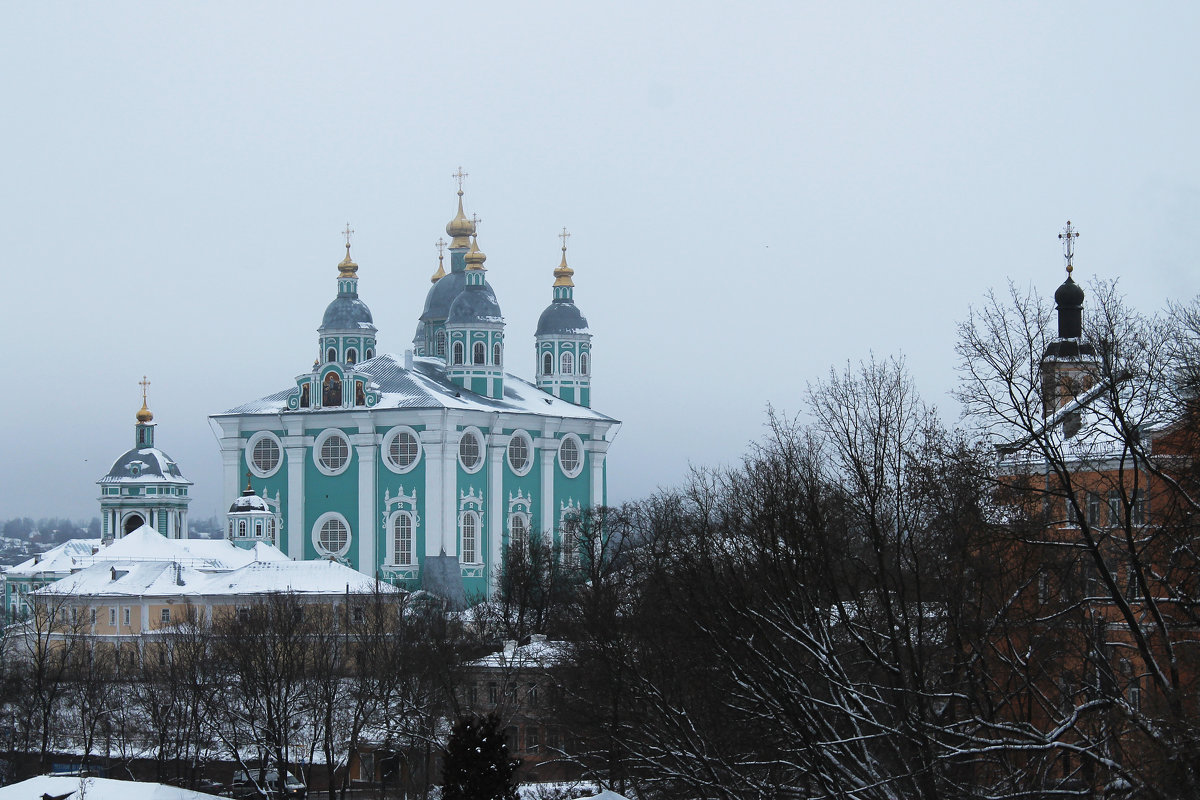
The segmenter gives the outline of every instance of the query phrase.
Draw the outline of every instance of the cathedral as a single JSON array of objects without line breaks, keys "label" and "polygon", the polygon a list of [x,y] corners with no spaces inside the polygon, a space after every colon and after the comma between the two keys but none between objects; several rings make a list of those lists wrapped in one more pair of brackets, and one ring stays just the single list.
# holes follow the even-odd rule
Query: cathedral
[{"label": "cathedral", "polygon": [[337,265],[336,292],[317,328],[316,360],[283,390],[210,417],[223,459],[223,492],[229,507],[226,537],[238,545],[273,544],[293,559],[332,559],[405,588],[427,587],[478,598],[491,590],[504,542],[533,533],[554,537],[570,558],[572,543],[563,539],[564,522],[582,509],[606,502],[605,457],[620,424],[591,408],[591,333],[574,299],[573,270],[567,265],[565,229],[560,264],[554,269],[550,302],[538,320],[532,353],[521,347],[518,358],[534,357],[534,383],[505,371],[510,357],[503,315],[488,276],[474,221],[465,215],[460,169],[457,213],[448,224],[450,269],[445,271],[443,253],[420,314],[412,347],[400,356],[379,352],[374,317],[359,293],[359,267],[351,258],[348,228],[345,258]]}]

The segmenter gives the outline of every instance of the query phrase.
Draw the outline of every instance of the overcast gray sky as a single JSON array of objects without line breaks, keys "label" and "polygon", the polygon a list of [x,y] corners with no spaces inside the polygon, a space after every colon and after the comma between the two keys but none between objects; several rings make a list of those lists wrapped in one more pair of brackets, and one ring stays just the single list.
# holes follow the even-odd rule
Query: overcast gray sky
[{"label": "overcast gray sky", "polygon": [[351,222],[362,296],[374,312],[382,351],[408,348],[436,260],[435,241],[454,212],[453,170],[465,167],[467,208],[481,217],[479,243],[507,321],[511,371],[531,377],[533,325],[550,296],[561,226],[568,226],[578,303],[594,329],[594,407],[625,422],[609,461],[610,501],[635,498],[682,479],[689,464],[730,464],[761,431],[767,405],[800,411],[807,382],[849,359],[903,352],[925,396],[952,414],[955,326],[971,303],[1010,278],[1050,294],[1064,276],[1056,233],[1069,217],[1078,227],[1077,276],[1118,278],[1132,303],[1147,310],[1200,292],[1194,253],[1200,200],[1197,149],[1198,5],[1105,3],[690,3],[152,3],[7,3],[0,33],[1,250],[7,262],[0,312],[10,363],[0,400],[5,429],[0,478],[0,515],[92,517],[98,509],[95,481],[131,443],[141,377],[147,373],[160,444],[195,483],[194,517],[218,511],[220,464],[206,415],[285,387],[313,361],[316,325],[334,292],[342,226]]}]

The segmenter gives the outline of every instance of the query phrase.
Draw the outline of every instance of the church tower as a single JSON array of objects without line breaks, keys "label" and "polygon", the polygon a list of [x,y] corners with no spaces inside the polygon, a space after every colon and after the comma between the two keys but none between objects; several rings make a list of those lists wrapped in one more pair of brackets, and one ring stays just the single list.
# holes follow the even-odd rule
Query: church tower
[{"label": "church tower", "polygon": [[337,295],[326,309],[318,333],[319,360],[321,364],[338,363],[352,366],[360,361],[374,358],[377,332],[369,308],[359,299],[357,274],[358,266],[352,259],[350,253],[350,237],[353,232],[348,225],[344,232],[346,253],[345,258],[338,264]]},{"label": "church tower", "polygon": [[1085,294],[1083,289],[1072,280],[1074,240],[1080,236],[1069,220],[1059,237],[1063,242],[1067,276],[1054,295],[1058,321],[1058,335],[1047,347],[1042,359],[1041,374],[1043,414],[1049,416],[1065,406],[1095,384],[1095,368],[1096,354],[1094,346],[1083,338],[1082,319]]},{"label": "church tower", "polygon": [[470,249],[464,256],[465,287],[450,306],[445,325],[448,351],[447,374],[452,381],[476,393],[496,399],[503,398],[503,353],[504,323],[498,303],[486,284],[485,254],[478,249],[477,234],[472,237]]},{"label": "church tower", "polygon": [[175,539],[188,538],[187,509],[190,499],[187,488],[193,484],[182,475],[176,463],[165,453],[155,446],[155,427],[153,413],[148,409],[146,391],[150,381],[142,377],[143,403],[135,416],[135,447],[127,451],[116,460],[106,475],[96,482],[100,486],[101,526],[103,539],[117,539],[145,525],[151,526],[165,537]]},{"label": "church tower", "polygon": [[568,233],[565,226],[560,236],[562,240],[562,259],[554,272],[553,301],[541,314],[535,334],[535,347],[537,359],[536,372],[537,387],[559,398],[586,407],[590,407],[591,338],[587,322],[573,301],[573,270],[568,266],[566,257]]}]

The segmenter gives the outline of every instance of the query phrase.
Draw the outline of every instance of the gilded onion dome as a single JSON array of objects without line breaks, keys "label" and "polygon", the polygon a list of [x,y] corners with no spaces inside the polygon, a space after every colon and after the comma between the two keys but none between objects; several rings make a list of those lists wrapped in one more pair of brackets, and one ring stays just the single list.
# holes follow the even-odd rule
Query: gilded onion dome
[{"label": "gilded onion dome", "polygon": [[447,234],[452,237],[450,248],[464,248],[468,246],[468,238],[475,233],[475,224],[465,216],[462,200],[463,192],[460,187],[458,191],[458,206],[456,216],[447,224],[445,229]]},{"label": "gilded onion dome", "polygon": [[359,266],[351,259],[350,250],[351,245],[348,241],[345,246],[346,248],[346,255],[342,261],[338,264],[339,274],[338,278],[355,278]]},{"label": "gilded onion dome", "polygon": [[486,255],[478,249],[477,240],[477,236],[473,235],[471,241],[470,249],[465,256],[465,260],[467,264],[467,269],[485,270],[483,264],[486,260]]},{"label": "gilded onion dome", "polygon": [[140,423],[150,423],[153,419],[153,413],[148,409],[145,398],[144,398],[142,407],[135,413],[136,421]]},{"label": "gilded onion dome", "polygon": [[568,266],[566,256],[566,245],[562,245],[562,257],[559,265],[554,271],[555,281],[553,286],[559,286],[574,287],[572,277],[575,271]]}]

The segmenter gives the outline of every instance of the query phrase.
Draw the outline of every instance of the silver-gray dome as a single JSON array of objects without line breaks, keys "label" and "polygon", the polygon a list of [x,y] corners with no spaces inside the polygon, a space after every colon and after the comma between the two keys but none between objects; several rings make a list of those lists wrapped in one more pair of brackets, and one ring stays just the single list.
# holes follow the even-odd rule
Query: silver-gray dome
[{"label": "silver-gray dome", "polygon": [[486,285],[467,287],[456,297],[450,307],[446,320],[446,325],[481,323],[497,323],[502,322],[501,311],[495,296],[490,287]]},{"label": "silver-gray dome", "polygon": [[562,300],[557,300],[544,310],[539,319],[535,336],[554,335],[577,335],[589,333],[587,321],[573,302]]},{"label": "silver-gray dome", "polygon": [[374,329],[372,315],[368,307],[357,296],[339,295],[329,305],[325,311],[321,325],[321,329],[342,330]]},{"label": "silver-gray dome", "polygon": [[151,447],[131,449],[120,456],[107,473],[98,483],[108,483],[132,481],[141,482],[153,482],[160,481],[176,483],[190,483],[181,473],[176,462],[161,450]]}]

